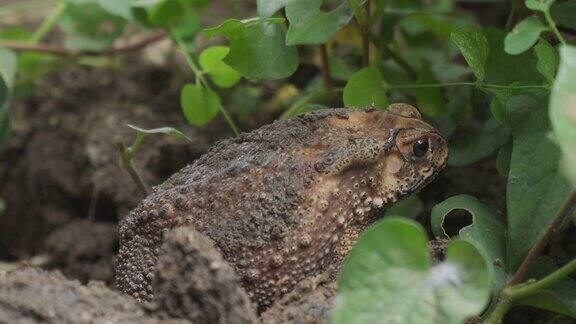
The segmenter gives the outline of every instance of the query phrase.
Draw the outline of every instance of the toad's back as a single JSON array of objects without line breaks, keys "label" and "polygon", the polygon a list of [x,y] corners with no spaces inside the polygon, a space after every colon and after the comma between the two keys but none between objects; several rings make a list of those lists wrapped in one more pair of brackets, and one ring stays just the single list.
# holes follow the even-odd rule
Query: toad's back
[{"label": "toad's back", "polygon": [[330,109],[283,121],[279,121],[233,139],[222,141],[194,163],[184,168],[161,185],[122,221],[120,231],[120,248],[117,271],[117,283],[121,290],[141,300],[151,300],[153,294],[151,284],[155,274],[154,269],[164,230],[183,225],[193,225],[197,230],[210,237],[239,275],[250,296],[263,308],[279,296],[287,292],[303,277],[320,272],[330,262],[340,262],[342,251],[347,250],[359,231],[370,222],[370,217],[365,217],[376,203],[380,207],[412,189],[408,185],[387,180],[376,167],[385,162],[385,146],[399,122],[429,127],[417,118],[373,110]]}]

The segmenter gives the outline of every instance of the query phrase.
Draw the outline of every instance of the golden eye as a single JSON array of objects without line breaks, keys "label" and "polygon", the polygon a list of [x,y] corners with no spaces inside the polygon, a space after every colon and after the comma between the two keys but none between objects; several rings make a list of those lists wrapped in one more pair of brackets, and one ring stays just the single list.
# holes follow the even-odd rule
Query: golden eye
[{"label": "golden eye", "polygon": [[421,158],[425,156],[428,151],[429,147],[429,144],[427,139],[419,139],[413,146],[413,152],[416,157]]}]

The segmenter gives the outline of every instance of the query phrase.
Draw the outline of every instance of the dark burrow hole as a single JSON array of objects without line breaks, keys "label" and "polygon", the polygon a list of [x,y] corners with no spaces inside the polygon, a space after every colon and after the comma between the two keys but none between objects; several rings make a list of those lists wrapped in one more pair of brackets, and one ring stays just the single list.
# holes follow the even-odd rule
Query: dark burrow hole
[{"label": "dark burrow hole", "polygon": [[468,211],[464,209],[454,209],[447,214],[444,218],[443,223],[443,228],[445,233],[451,237],[458,235],[460,229],[467,226],[471,225],[473,223],[473,219],[472,214]]}]

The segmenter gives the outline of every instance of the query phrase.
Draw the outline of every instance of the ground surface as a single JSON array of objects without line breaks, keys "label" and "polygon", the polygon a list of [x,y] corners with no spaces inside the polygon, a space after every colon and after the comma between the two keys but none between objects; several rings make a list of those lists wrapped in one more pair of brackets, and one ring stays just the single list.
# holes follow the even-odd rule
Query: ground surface
[{"label": "ground surface", "polygon": [[[130,179],[120,167],[114,141],[121,140],[130,144],[135,133],[124,125],[129,124],[150,128],[169,125],[181,129],[192,137],[193,143],[159,136],[152,137],[137,155],[135,161],[147,183],[153,185],[159,184],[171,174],[200,156],[217,139],[230,134],[221,119],[201,130],[188,127],[181,115],[178,95],[182,77],[175,69],[155,67],[135,62],[122,69],[78,67],[67,68],[40,79],[32,94],[12,104],[13,132],[6,149],[0,158],[0,195],[8,207],[0,218],[0,273],[22,261],[39,265],[62,273],[45,273],[30,269],[11,274],[10,278],[0,275],[0,296],[7,296],[3,292],[15,292],[10,300],[0,299],[0,321],[17,318],[23,314],[38,321],[46,316],[57,316],[62,308],[75,308],[74,304],[58,301],[48,307],[40,302],[41,298],[48,298],[48,294],[64,295],[87,300],[86,305],[99,304],[88,311],[79,308],[75,319],[105,314],[106,310],[115,310],[108,315],[123,321],[144,319],[153,320],[154,316],[195,318],[200,308],[205,315],[218,313],[214,300],[191,301],[172,294],[167,295],[164,306],[142,308],[129,299],[116,293],[112,284],[114,258],[117,252],[117,222],[142,198]],[[448,168],[420,195],[426,208],[419,219],[426,224],[431,206],[454,194],[470,193],[498,208],[504,208],[505,180],[496,176],[493,161],[486,161],[467,168]],[[319,279],[305,282],[262,315],[261,319],[267,323],[277,323],[299,319],[305,321],[327,321],[330,305],[335,293],[335,287]],[[277,116],[262,110],[245,128],[265,124]],[[230,291],[236,292],[233,273],[220,273]],[[28,302],[23,302],[33,288],[52,287]],[[168,267],[164,283],[180,278],[184,275]],[[241,313],[248,323],[253,319],[248,307]],[[241,306],[243,297],[240,291],[238,297],[232,304]],[[92,280],[101,282],[82,286]],[[193,285],[188,285],[186,289],[199,289]],[[222,302],[223,297],[211,296]],[[64,278],[80,280],[74,283]],[[167,264],[181,262],[166,260]],[[196,305],[188,308],[181,305]]]}]

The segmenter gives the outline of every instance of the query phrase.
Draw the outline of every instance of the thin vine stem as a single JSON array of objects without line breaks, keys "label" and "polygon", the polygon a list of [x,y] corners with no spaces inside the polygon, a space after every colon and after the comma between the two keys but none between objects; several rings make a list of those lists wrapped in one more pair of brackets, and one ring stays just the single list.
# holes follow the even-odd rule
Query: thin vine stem
[{"label": "thin vine stem", "polygon": [[68,7],[68,1],[59,1],[56,6],[48,15],[30,37],[28,41],[33,44],[35,44],[42,40],[54,27],[58,22],[63,13],[65,12]]},{"label": "thin vine stem", "polygon": [[[210,85],[207,81],[203,74],[203,73],[189,53],[184,42],[179,36],[174,33],[171,33],[172,38],[174,39],[180,51],[184,57],[188,65],[194,74],[197,80],[207,89],[213,91]],[[226,120],[229,126],[237,137],[240,133],[237,127],[223,106],[219,104],[219,109],[222,114]]]},{"label": "thin vine stem", "polygon": [[576,259],[574,259],[542,279],[529,283],[505,288],[500,297],[496,305],[486,320],[484,324],[499,324],[504,316],[516,301],[529,297],[561,281],[572,273],[576,271]]},{"label": "thin vine stem", "polygon": [[330,67],[328,53],[327,44],[325,43],[319,45],[319,50],[321,62],[321,74],[323,81],[325,87],[327,91],[332,91],[333,85]]},{"label": "thin vine stem", "polygon": [[565,219],[571,216],[576,208],[576,190],[571,192],[566,200],[553,217],[548,225],[541,234],[528,253],[508,284],[508,286],[513,286],[523,282],[529,270],[539,257],[550,240],[558,230]]},{"label": "thin vine stem", "polygon": [[566,41],[565,40],[558,29],[557,28],[555,23],[553,19],[550,14],[549,10],[545,10],[544,13],[543,11],[545,19],[555,35],[558,39],[563,45],[566,45]]}]

